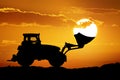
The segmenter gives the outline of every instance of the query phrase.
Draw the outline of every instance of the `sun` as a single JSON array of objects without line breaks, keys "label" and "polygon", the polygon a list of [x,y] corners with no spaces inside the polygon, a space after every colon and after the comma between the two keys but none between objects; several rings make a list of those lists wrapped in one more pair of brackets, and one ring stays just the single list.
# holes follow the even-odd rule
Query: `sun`
[{"label": "sun", "polygon": [[85,18],[83,19],[81,19],[75,23],[78,25],[73,29],[74,34],[80,33],[84,35],[84,36],[91,37],[96,37],[97,33],[97,27],[95,23],[93,23],[95,22],[89,19]]}]

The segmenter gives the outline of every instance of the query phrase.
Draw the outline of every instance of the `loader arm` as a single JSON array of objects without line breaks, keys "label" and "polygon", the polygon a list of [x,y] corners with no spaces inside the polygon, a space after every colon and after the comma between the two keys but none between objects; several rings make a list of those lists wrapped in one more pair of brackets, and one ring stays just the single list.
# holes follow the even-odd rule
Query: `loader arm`
[{"label": "loader arm", "polygon": [[[84,47],[82,46],[80,47],[77,45],[65,42],[65,44],[61,51],[63,54],[66,54],[68,51],[77,49],[82,48]],[[67,47],[67,51],[66,49]]]}]

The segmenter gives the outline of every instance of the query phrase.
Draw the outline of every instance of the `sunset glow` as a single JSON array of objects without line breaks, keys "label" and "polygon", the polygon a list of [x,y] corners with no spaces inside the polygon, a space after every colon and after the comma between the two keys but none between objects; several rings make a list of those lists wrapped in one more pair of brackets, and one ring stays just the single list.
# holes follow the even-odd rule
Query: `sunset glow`
[{"label": "sunset glow", "polygon": [[[17,54],[18,50],[17,51],[18,46],[22,44],[23,38],[23,33],[40,33],[40,39],[42,44],[54,45],[60,48],[60,51],[64,46],[65,42],[67,42],[73,44],[77,44],[75,39],[74,34],[80,33],[88,37],[95,37],[91,42],[87,44],[82,48],[74,50],[69,51],[66,55],[67,57],[67,62],[63,63],[63,67],[70,68],[90,67],[91,66],[100,66],[107,63],[111,63],[120,62],[120,8],[119,3],[120,5],[120,0],[33,0],[1,0],[0,3],[0,67],[3,66],[21,66],[16,62],[8,62],[7,60],[11,59],[11,58],[13,54]],[[34,60],[33,66],[50,67],[49,61],[45,60],[39,60],[41,61]]]},{"label": "sunset glow", "polygon": [[88,19],[82,19],[76,22],[78,26],[76,26],[78,27],[73,29],[74,34],[80,33],[86,36],[91,37],[95,37],[97,34],[97,27],[94,22]]}]

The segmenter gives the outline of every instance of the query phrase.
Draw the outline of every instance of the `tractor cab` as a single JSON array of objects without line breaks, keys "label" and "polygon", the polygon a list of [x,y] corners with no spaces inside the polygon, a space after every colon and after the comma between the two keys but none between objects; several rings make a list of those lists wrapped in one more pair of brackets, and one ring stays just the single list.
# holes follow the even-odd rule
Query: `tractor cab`
[{"label": "tractor cab", "polygon": [[39,36],[41,34],[37,33],[25,33],[24,35],[23,33],[24,39],[24,41],[23,39],[22,45],[27,44],[41,44],[41,42]]}]

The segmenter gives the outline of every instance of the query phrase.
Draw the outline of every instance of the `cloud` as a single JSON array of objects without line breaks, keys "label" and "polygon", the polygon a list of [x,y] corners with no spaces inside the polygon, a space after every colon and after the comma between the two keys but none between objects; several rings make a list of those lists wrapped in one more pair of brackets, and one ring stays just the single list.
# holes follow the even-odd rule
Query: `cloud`
[{"label": "cloud", "polygon": [[98,8],[83,8],[87,11],[89,11],[95,13],[103,13],[101,14],[106,13],[119,13],[120,11],[117,9],[110,9]]},{"label": "cloud", "polygon": [[20,44],[14,40],[3,40],[2,39],[1,44],[7,45],[16,44]]},{"label": "cloud", "polygon": [[6,12],[4,13],[11,12],[23,12],[19,9],[11,8],[0,8],[0,12]]},{"label": "cloud", "polygon": [[[11,26],[16,27],[39,27],[44,26],[36,23],[26,23],[14,24],[5,23],[1,23],[0,26],[1,27],[13,27]],[[45,24],[44,28],[46,26]]]},{"label": "cloud", "polygon": [[4,47],[9,46],[19,45],[20,43],[14,40],[1,40],[0,43],[0,47]]},{"label": "cloud", "polygon": [[102,21],[98,20],[91,17],[89,17],[90,20],[94,22],[97,26],[101,26],[105,23]]},{"label": "cloud", "polygon": [[88,18],[93,21],[99,26],[101,26],[104,22],[100,20],[99,21],[99,17],[97,20],[96,16],[94,16],[96,13],[92,11],[91,12],[91,8],[82,8],[72,7],[68,7],[70,8],[65,8],[59,12],[62,14],[63,14],[68,17],[72,18],[76,20],[76,22],[81,19],[84,18]]},{"label": "cloud", "polygon": [[120,26],[117,24],[112,24],[112,27],[116,27],[119,28]]},{"label": "cloud", "polygon": [[103,24],[111,25],[115,24],[119,25],[120,23],[119,24],[120,14],[120,10],[116,9],[111,9],[97,8],[76,8],[76,7],[73,9],[71,9],[71,13],[69,13],[71,16],[72,11],[74,11],[74,10],[78,12],[73,14],[80,17],[77,18],[90,18],[88,17],[95,19],[94,21],[101,25],[101,24],[105,23]]},{"label": "cloud", "polygon": [[46,25],[61,26],[65,26],[69,24],[69,25],[73,25],[76,23],[71,19],[69,19],[64,16],[65,15],[59,14],[58,15],[52,14],[42,14],[38,12],[30,11],[23,11],[19,9],[11,8],[0,8],[0,16],[1,20],[0,18],[0,23],[5,23],[14,24],[29,23],[36,23],[42,25]]}]

